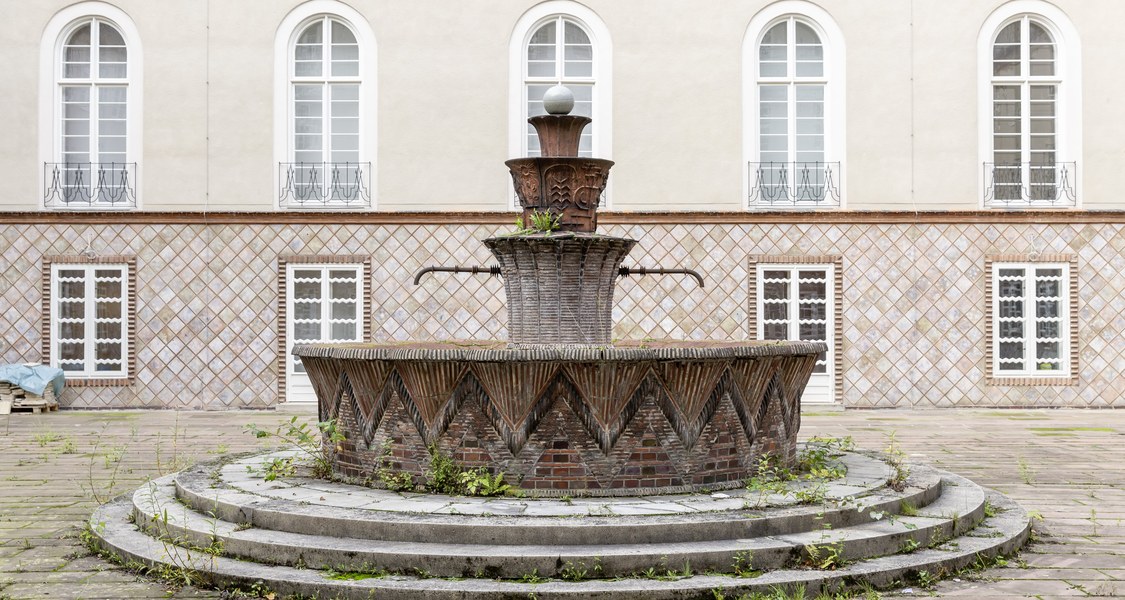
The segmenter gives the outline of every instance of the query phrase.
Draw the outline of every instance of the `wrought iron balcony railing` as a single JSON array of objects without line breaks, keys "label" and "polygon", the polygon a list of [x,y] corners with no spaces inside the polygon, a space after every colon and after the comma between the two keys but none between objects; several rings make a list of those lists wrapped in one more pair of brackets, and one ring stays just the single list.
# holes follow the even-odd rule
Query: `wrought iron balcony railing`
[{"label": "wrought iron balcony railing", "polygon": [[1076,162],[1034,163],[1030,162],[1012,163],[987,163],[983,164],[984,172],[984,203],[986,207],[1009,208],[1071,207],[1077,206],[1076,176]]},{"label": "wrought iron balcony railing", "polygon": [[750,208],[826,208],[839,207],[841,199],[840,188],[840,162],[749,162],[748,166],[749,186],[748,191]]},{"label": "wrought iron balcony railing", "polygon": [[51,208],[127,209],[136,207],[137,201],[135,187],[135,178],[137,163],[78,163],[44,163],[44,207]]},{"label": "wrought iron balcony railing", "polygon": [[279,208],[312,209],[335,208],[366,208],[371,206],[371,199],[368,185],[371,163],[335,162],[291,162],[279,164]]}]

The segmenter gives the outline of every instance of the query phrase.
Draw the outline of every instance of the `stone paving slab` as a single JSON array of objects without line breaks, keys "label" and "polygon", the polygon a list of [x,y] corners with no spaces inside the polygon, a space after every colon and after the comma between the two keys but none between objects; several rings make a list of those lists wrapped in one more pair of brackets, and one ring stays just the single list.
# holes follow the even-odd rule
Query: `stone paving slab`
[{"label": "stone paving slab", "polygon": [[[805,411],[800,438],[853,436],[861,449],[885,449],[891,432],[909,458],[960,474],[982,485],[995,488],[1044,518],[1036,524],[1038,541],[1005,568],[989,569],[982,580],[943,581],[932,591],[913,589],[913,593],[884,594],[896,597],[939,596],[994,599],[1025,598],[1125,597],[1125,459],[1125,411],[1058,409],[1028,410],[931,410]],[[140,486],[146,480],[225,453],[263,449],[269,446],[242,431],[251,421],[268,430],[291,417],[287,412],[63,411],[45,414],[17,414],[0,417],[0,597],[81,599],[220,598],[217,592],[185,588],[173,591],[87,556],[77,536],[78,528],[100,502]],[[51,572],[20,570],[21,555],[32,550],[43,553],[26,557],[57,556],[62,566]],[[305,418],[313,419],[311,406]]]}]

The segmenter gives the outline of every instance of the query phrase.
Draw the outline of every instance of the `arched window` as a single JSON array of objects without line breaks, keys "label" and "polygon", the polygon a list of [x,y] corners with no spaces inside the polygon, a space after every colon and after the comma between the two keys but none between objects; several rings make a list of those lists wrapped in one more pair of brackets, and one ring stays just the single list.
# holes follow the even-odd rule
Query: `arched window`
[{"label": "arched window", "polygon": [[[748,31],[749,53],[746,57],[748,106],[746,118],[750,132],[747,136],[747,188],[748,206],[756,208],[808,208],[837,207],[841,205],[842,119],[842,43],[833,26],[826,28],[822,23],[831,22],[823,11],[803,2],[781,2],[770,6],[753,20]],[[808,13],[821,12],[817,20]]]},{"label": "arched window", "polygon": [[316,9],[347,9],[332,2],[312,2],[301,5],[300,19],[293,13],[286,21],[295,23],[291,29],[284,24],[282,30],[290,31],[285,49],[284,140],[279,163],[279,208],[369,208],[372,204],[371,191],[373,141],[370,105],[373,101],[373,78],[370,74],[375,59],[368,49],[373,45],[369,31],[357,13],[349,19],[337,12],[321,11],[316,14],[305,14]]},{"label": "arched window", "polygon": [[538,156],[540,151],[534,128],[527,123],[528,117],[543,114],[542,97],[546,90],[556,84],[565,85],[574,92],[575,107],[572,113],[591,117],[593,121],[581,135],[579,156],[609,158],[611,153],[611,63],[612,51],[608,30],[597,15],[584,6],[565,0],[555,0],[536,5],[521,17],[514,30],[511,42],[511,141],[509,151],[511,156]]},{"label": "arched window", "polygon": [[44,157],[44,206],[48,208],[135,208],[137,204],[137,165],[140,147],[139,45],[134,27],[125,15],[118,10],[100,3],[86,3],[73,6],[59,13],[48,26],[44,46],[50,41],[51,72],[55,74],[49,94],[52,104],[49,140]]},{"label": "arched window", "polygon": [[[572,113],[592,118],[593,93],[596,82],[594,75],[594,48],[586,29],[578,22],[564,15],[557,15],[549,18],[535,29],[527,43],[524,82],[526,106],[525,118],[545,114],[542,98],[546,90],[556,84],[566,85],[575,95],[575,106]],[[540,151],[538,138],[533,127],[528,123],[524,151],[530,156],[538,156]],[[593,132],[588,125],[580,139],[579,156],[593,157]]]},{"label": "arched window", "polygon": [[986,206],[1005,207],[1076,206],[1076,163],[1071,144],[1065,143],[1073,128],[1067,114],[1067,105],[1074,101],[1065,97],[1073,85],[1067,79],[1073,75],[1063,59],[1072,49],[1066,47],[1064,31],[1052,20],[1040,14],[1021,10],[1029,8],[1044,8],[1058,12],[1052,7],[1039,6],[1039,2],[1013,2],[1000,9],[1016,10],[1016,14],[996,13],[989,20],[997,24],[988,26],[987,53],[987,114],[982,121],[988,124],[987,154],[984,160],[984,201]]}]

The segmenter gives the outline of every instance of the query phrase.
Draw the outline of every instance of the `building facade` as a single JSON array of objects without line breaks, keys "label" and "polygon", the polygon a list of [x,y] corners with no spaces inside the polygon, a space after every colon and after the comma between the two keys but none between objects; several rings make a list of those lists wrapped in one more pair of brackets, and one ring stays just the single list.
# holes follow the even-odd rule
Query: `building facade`
[{"label": "building facade", "polygon": [[1114,0],[897,2],[718,1],[705,3],[547,0],[437,4],[375,0],[24,2],[2,0],[9,73],[0,84],[9,118],[0,145],[5,192],[0,198],[1,361],[53,363],[69,373],[64,407],[262,408],[312,399],[311,386],[288,350],[302,340],[503,339],[506,316],[501,282],[484,276],[438,275],[412,285],[413,273],[427,265],[489,265],[481,238],[513,229],[514,194],[503,160],[539,151],[526,123],[547,87],[561,82],[576,92],[576,111],[595,119],[583,134],[581,153],[617,161],[603,203],[602,230],[640,240],[631,261],[640,266],[689,266],[705,275],[706,288],[675,277],[622,279],[615,304],[615,335],[622,338],[803,339],[830,343],[804,400],[854,407],[933,406],[1121,406],[1125,397],[1125,204],[1116,187],[1125,129],[1115,110],[1125,86],[1112,67],[1125,53],[1109,28],[1120,8]]}]

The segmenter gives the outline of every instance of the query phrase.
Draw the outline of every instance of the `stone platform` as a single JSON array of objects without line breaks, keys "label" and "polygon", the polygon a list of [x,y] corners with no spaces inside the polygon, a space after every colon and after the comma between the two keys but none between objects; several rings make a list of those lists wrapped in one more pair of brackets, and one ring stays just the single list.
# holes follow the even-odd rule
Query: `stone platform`
[{"label": "stone platform", "polygon": [[[803,587],[808,594],[863,584],[879,587],[939,576],[1018,548],[1029,535],[1029,516],[1014,503],[959,476],[916,464],[900,492],[885,485],[893,470],[879,459],[856,452],[836,458],[848,475],[823,485],[825,503],[805,505],[796,502],[810,482],[774,494],[747,491],[624,498],[471,498],[392,492],[297,477],[269,482],[261,478],[260,468],[281,452],[205,464],[151,482],[94,512],[90,524],[102,547],[131,561],[190,569],[215,585],[263,586],[280,594],[348,598],[535,598],[713,598],[714,589],[728,595]],[[829,569],[816,569],[817,557],[831,548],[844,559]]]}]

